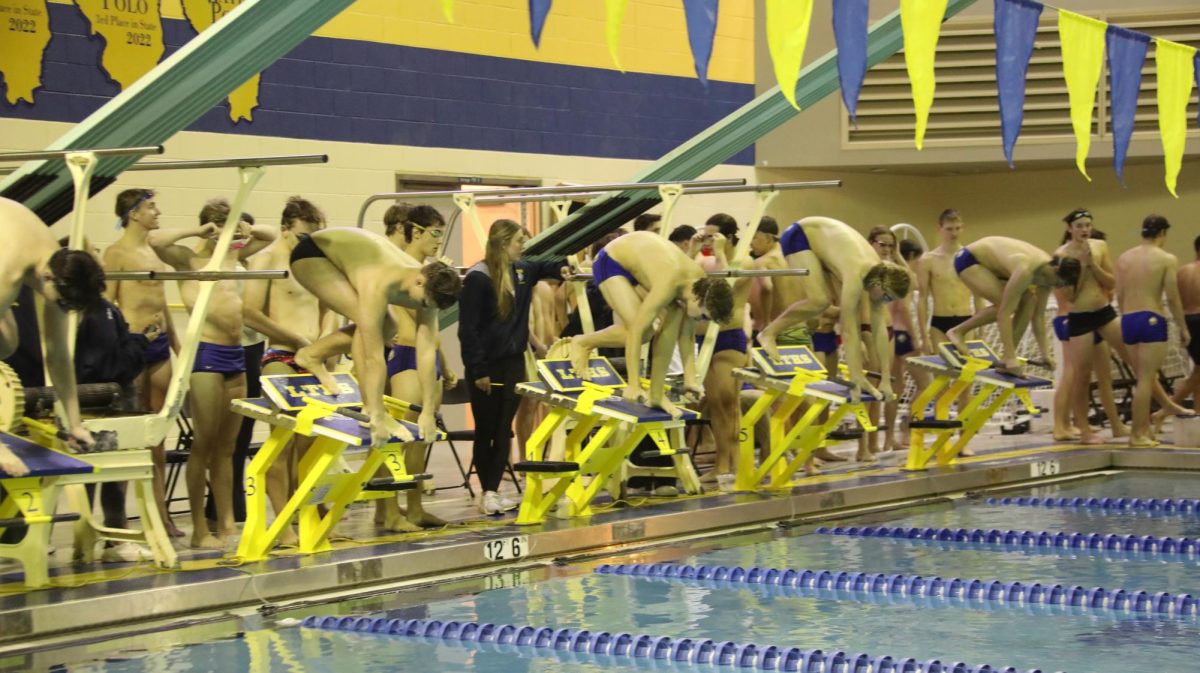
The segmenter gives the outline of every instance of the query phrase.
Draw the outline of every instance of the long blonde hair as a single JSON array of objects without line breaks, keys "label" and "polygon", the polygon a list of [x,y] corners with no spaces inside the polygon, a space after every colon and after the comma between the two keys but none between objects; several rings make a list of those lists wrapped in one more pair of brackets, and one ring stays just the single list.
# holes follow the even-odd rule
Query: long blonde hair
[{"label": "long blonde hair", "polygon": [[485,263],[493,283],[496,295],[498,316],[501,320],[506,320],[510,316],[515,295],[511,271],[512,261],[508,256],[506,250],[514,238],[523,231],[521,225],[510,219],[498,219],[491,225],[485,251]]}]

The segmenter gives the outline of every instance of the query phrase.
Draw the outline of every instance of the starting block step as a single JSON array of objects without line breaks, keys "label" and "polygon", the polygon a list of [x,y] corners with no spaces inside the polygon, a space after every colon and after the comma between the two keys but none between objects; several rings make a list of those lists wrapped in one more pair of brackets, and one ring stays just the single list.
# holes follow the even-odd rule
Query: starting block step
[{"label": "starting block step", "polygon": [[561,473],[574,472],[580,470],[580,464],[576,462],[564,461],[524,461],[513,464],[513,469],[518,472],[551,473]]},{"label": "starting block step", "polygon": [[860,429],[852,429],[850,430],[836,430],[829,433],[827,438],[837,441],[841,441],[861,438],[865,432]]},{"label": "starting block step", "polygon": [[378,478],[368,481],[362,490],[365,491],[400,491],[413,489],[418,486],[420,482],[431,479],[433,475],[426,473],[411,475],[412,479],[408,481],[395,481],[389,478]]},{"label": "starting block step", "polygon": [[922,420],[914,420],[910,422],[909,427],[916,429],[956,429],[962,427],[962,422],[957,420],[924,419]]},{"label": "starting block step", "polygon": [[[25,518],[16,518],[0,519],[0,529],[22,529],[28,527],[29,523]],[[39,521],[36,523],[57,523],[78,521],[82,516],[78,513],[64,513],[54,515],[49,517],[49,521]]]}]

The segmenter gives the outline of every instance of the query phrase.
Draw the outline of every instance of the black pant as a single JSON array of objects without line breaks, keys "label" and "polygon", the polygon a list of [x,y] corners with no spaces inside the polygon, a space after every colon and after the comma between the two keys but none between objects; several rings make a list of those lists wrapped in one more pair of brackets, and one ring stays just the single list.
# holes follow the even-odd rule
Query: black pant
[{"label": "black pant", "polygon": [[490,391],[486,393],[470,382],[470,404],[475,423],[475,437],[473,447],[473,458],[483,491],[497,491],[510,455],[513,421],[520,401],[514,387],[526,378],[524,355],[514,355],[489,363],[487,374],[491,380]]},{"label": "black pant", "polygon": [[[245,522],[246,515],[244,485],[244,473],[246,464],[249,458],[249,448],[252,438],[255,422],[252,418],[244,417],[235,444],[232,473],[233,483],[233,507],[235,522]],[[260,384],[261,362],[265,349],[265,342],[244,346],[244,354],[246,370],[247,398],[259,397],[262,393]],[[206,516],[211,520],[216,520],[215,509],[210,492],[206,505]]]}]

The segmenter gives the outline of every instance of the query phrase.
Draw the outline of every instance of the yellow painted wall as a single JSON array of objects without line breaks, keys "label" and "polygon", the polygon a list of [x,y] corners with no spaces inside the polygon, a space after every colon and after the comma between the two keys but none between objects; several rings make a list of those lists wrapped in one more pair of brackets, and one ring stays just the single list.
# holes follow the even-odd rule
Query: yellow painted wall
[{"label": "yellow painted wall", "polygon": [[[455,24],[447,23],[438,0],[359,0],[317,32],[316,36],[349,39],[501,57],[615,70],[605,39],[605,3],[600,0],[556,0],[544,26],[540,50],[534,47],[530,36],[527,0],[455,0]],[[628,72],[694,77],[694,67],[688,44],[683,7],[680,0],[630,0],[622,24],[620,52],[621,63]],[[741,83],[754,83],[754,0],[722,0],[708,77],[716,80]],[[164,18],[184,19],[180,0],[160,0]],[[63,4],[72,4],[71,0],[50,0]]]}]

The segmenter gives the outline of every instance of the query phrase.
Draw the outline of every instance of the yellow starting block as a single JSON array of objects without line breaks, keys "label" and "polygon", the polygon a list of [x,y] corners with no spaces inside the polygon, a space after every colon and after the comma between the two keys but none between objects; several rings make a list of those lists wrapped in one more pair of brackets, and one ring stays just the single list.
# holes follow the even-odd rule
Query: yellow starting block
[{"label": "yellow starting block", "polygon": [[[673,418],[661,410],[626,401],[618,394],[625,382],[605,358],[592,358],[589,362],[590,381],[585,381],[573,369],[568,359],[538,361],[538,372],[543,381],[523,383],[517,386],[518,393],[546,404],[550,408],[547,416],[530,437],[525,448],[526,460],[514,465],[514,469],[526,474],[527,483],[517,521],[521,525],[541,523],[564,496],[570,503],[570,516],[590,516],[590,503],[607,483],[610,493],[620,492],[619,471],[644,437],[651,437],[663,455],[673,456],[675,472],[687,493],[700,493],[699,482],[688,455],[676,451],[683,443],[683,430],[687,421],[699,418],[698,413],[684,408],[681,418]],[[543,461],[547,445],[556,429],[569,421],[574,421],[574,428],[567,433],[564,461]],[[620,429],[627,432],[619,441],[614,436]],[[546,489],[543,480],[553,480],[553,485]]]},{"label": "yellow starting block", "polygon": [[[877,400],[865,392],[856,403],[852,398],[852,388],[843,382],[827,379],[827,372],[807,346],[786,346],[779,349],[781,361],[772,360],[760,347],[752,350],[753,368],[738,368],[733,371],[734,377],[761,390],[763,394],[742,417],[739,435],[739,459],[736,484],[737,490],[754,491],[765,481],[772,490],[792,486],[792,478],[839,425],[846,414],[852,414],[864,431],[876,431],[864,405]],[[764,461],[756,465],[755,426],[768,411],[770,450]],[[800,405],[806,402],[810,404],[798,421],[792,420]],[[817,419],[834,404],[825,423],[818,423]],[[790,451],[794,453],[790,461],[785,455]]]},{"label": "yellow starting block", "polygon": [[13,558],[23,565],[26,586],[32,588],[45,586],[49,583],[48,570],[48,547],[53,524],[65,521],[76,521],[81,517],[78,513],[56,514],[58,490],[66,476],[94,473],[94,466],[65,453],[53,450],[7,432],[0,432],[0,441],[30,469],[26,476],[14,477],[0,470],[0,483],[4,490],[4,497],[0,504],[0,534],[7,529],[23,528],[26,532],[20,542],[12,544],[0,544],[0,558]]},{"label": "yellow starting block", "polygon": [[[1053,385],[1051,381],[1045,378],[1013,375],[999,370],[1000,358],[983,340],[967,341],[968,352],[963,354],[950,343],[939,344],[940,355],[909,358],[909,363],[932,372],[934,380],[910,405],[910,424],[911,439],[905,469],[911,471],[924,470],[935,457],[937,466],[952,465],[962,450],[1009,398],[1015,394],[1032,415],[1041,412],[1030,399],[1029,390]],[[950,405],[964,392],[977,384],[979,388],[964,408],[959,410],[956,420],[949,418]],[[930,403],[934,404],[934,418],[918,418],[916,414],[923,414]],[[932,440],[926,445],[926,434],[933,434]]]},{"label": "yellow starting block", "polygon": [[[328,536],[351,502],[387,497],[396,491],[417,487],[421,481],[431,478],[429,474],[409,474],[405,468],[404,444],[432,441],[437,438],[422,438],[416,424],[400,421],[413,437],[412,441],[397,439],[381,448],[371,448],[370,433],[361,410],[362,399],[356,380],[348,373],[335,374],[340,390],[330,395],[312,374],[261,376],[265,398],[234,400],[233,410],[272,426],[271,434],[250,463],[245,477],[246,509],[247,515],[237,555],[247,561],[264,559],[292,518],[299,513],[299,550],[305,554],[329,550]],[[300,459],[298,488],[269,526],[267,520],[266,476],[269,468],[296,434],[316,439]],[[338,467],[347,451],[368,452],[359,470],[347,472]],[[385,405],[394,417],[419,407],[385,396]],[[392,478],[374,478],[381,465],[387,468]],[[323,516],[318,505],[327,508]]]}]

